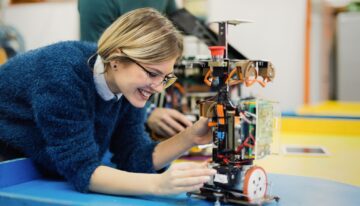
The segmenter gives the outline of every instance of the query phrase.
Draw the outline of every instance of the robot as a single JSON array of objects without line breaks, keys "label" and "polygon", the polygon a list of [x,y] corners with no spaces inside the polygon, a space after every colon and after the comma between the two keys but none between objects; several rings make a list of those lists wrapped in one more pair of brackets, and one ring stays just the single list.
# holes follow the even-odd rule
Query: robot
[{"label": "robot", "polygon": [[275,78],[275,71],[273,66],[270,61],[256,60],[233,60],[228,58],[227,51],[227,33],[228,25],[236,25],[243,22],[235,20],[230,21],[217,22],[219,25],[219,46],[210,46],[212,59],[204,63],[208,70],[204,78],[204,82],[214,91],[218,91],[216,95],[203,101],[199,102],[200,110],[200,116],[206,117],[210,119],[208,125],[212,128],[213,139],[212,160],[208,166],[218,170],[216,175],[198,191],[187,193],[188,196],[192,196],[214,200],[216,205],[220,205],[220,202],[228,202],[245,205],[261,205],[273,201],[279,201],[278,197],[268,195],[269,185],[266,172],[263,168],[254,165],[253,160],[265,157],[270,153],[270,144],[272,141],[272,136],[274,108],[271,102],[259,99],[241,99],[238,105],[234,105],[230,100],[230,90],[233,86],[244,83],[246,87],[258,83],[264,87]]}]

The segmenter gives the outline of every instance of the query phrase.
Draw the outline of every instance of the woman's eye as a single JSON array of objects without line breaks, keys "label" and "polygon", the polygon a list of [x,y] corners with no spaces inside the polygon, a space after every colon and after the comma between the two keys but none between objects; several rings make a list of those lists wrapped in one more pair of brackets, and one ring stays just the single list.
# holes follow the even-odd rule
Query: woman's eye
[{"label": "woman's eye", "polygon": [[157,73],[151,72],[148,71],[149,76],[152,77],[157,77],[159,75]]}]

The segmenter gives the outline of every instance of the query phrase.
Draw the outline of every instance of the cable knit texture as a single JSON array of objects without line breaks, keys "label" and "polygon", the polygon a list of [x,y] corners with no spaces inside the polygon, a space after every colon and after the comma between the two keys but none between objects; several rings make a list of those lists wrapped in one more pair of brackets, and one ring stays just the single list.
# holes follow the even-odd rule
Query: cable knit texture
[{"label": "cable knit texture", "polygon": [[152,161],[152,154],[156,143],[151,141],[144,128],[145,110],[133,107],[124,96],[119,100],[104,101],[97,93],[94,85],[92,68],[87,65],[88,58],[96,52],[96,44],[70,41],[62,42],[38,49],[16,56],[0,67],[0,140],[19,150],[38,164],[42,168],[65,177],[78,190],[82,192],[88,191],[90,178],[95,169],[101,164],[101,160],[111,141],[110,151],[114,154],[112,160],[120,170],[150,173],[154,172]]}]

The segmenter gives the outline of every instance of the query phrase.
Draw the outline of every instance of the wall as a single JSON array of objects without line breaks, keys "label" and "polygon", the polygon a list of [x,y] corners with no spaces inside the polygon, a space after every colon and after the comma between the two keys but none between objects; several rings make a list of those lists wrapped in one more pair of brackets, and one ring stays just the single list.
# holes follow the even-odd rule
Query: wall
[{"label": "wall", "polygon": [[74,40],[79,39],[79,18],[77,8],[77,2],[74,0],[69,0],[65,1],[53,1],[42,3],[33,3],[9,5],[4,10],[4,20],[5,24],[15,27],[24,37],[26,50],[29,50],[60,41],[65,40]]},{"label": "wall", "polygon": [[347,13],[340,13],[337,17],[337,61],[337,82],[338,96],[339,100],[346,101],[360,101],[360,92],[356,90],[360,87],[358,85],[360,74],[360,68],[359,70],[360,60],[359,56],[360,50],[360,44],[359,40],[360,34],[360,12],[349,12]]}]

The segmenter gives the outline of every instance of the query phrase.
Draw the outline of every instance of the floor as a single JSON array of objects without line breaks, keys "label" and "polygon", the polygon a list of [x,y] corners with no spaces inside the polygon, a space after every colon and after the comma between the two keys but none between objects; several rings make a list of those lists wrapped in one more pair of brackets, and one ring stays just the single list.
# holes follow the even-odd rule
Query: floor
[{"label": "floor", "polygon": [[[272,173],[287,174],[303,176],[317,177],[353,185],[360,186],[360,166],[359,162],[360,156],[360,136],[343,136],[321,135],[299,134],[294,134],[289,133],[285,134],[281,134],[280,145],[277,149],[281,151],[276,155],[268,156],[261,160],[256,161],[256,164],[261,166],[268,172]],[[301,155],[287,154],[284,153],[284,146],[319,146],[327,150],[328,154],[326,155],[317,155],[305,154]]]},{"label": "floor", "polygon": [[[304,106],[298,109],[295,116],[286,116],[282,118],[281,131],[274,143],[274,152],[279,153],[276,155],[271,155],[255,163],[265,168],[268,172],[275,173],[317,177],[353,185],[360,186],[360,107],[360,103],[354,102],[339,102],[329,101],[314,105]],[[285,154],[283,148],[287,146],[299,146],[310,147],[317,146],[323,148],[327,151],[326,155],[299,154],[295,155]]]}]

